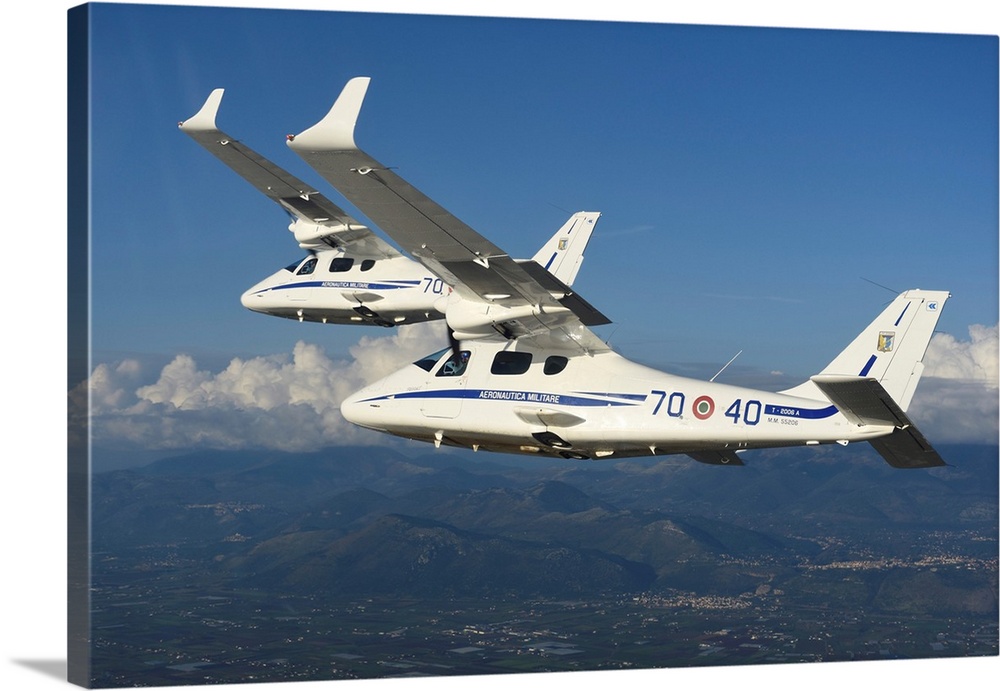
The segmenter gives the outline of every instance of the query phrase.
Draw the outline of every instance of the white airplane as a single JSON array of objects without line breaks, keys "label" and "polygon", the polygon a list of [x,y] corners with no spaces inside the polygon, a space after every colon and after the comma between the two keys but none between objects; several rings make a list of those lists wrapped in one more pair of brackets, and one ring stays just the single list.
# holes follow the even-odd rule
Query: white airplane
[{"label": "white airplane", "polygon": [[[316,190],[216,127],[216,117],[225,90],[215,89],[195,116],[179,123],[179,128],[280,206],[293,218],[288,228],[307,255],[256,284],[242,294],[241,303],[251,311],[303,321],[342,324],[371,324],[388,327],[444,318],[443,307],[451,288],[442,278],[395,249]],[[573,283],[583,260],[583,255],[600,214],[595,212],[580,212],[573,215],[532,258],[550,277],[567,288]]]},{"label": "white airplane", "polygon": [[346,86],[330,111],[318,124],[289,139],[289,146],[405,249],[454,288],[445,305],[445,318],[459,345],[430,355],[349,396],[341,405],[344,418],[360,426],[416,440],[497,452],[562,456],[577,459],[609,459],[684,453],[705,464],[743,465],[738,453],[753,449],[867,441],[895,468],[937,467],[945,463],[905,414],[923,370],[922,359],[949,292],[910,290],[899,295],[822,372],[790,390],[771,392],[679,377],[629,361],[613,351],[587,327],[604,319],[593,307],[518,263],[356,146],[353,132],[370,79],[354,78]]}]

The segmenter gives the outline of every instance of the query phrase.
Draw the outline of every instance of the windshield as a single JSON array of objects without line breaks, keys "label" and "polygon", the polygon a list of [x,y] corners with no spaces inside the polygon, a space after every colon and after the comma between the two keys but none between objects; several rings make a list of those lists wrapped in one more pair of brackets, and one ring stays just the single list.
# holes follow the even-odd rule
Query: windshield
[{"label": "windshield", "polygon": [[430,355],[426,356],[415,362],[413,364],[428,372],[430,372],[445,353],[450,351],[450,348],[445,348]]}]

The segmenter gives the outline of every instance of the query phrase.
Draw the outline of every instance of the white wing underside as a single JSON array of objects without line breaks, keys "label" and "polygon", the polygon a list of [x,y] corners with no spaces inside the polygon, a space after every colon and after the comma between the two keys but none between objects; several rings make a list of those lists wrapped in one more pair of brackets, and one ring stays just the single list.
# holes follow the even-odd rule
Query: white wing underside
[{"label": "white wing underside", "polygon": [[224,93],[224,89],[215,89],[196,115],[179,124],[179,128],[247,181],[263,194],[277,203],[294,217],[316,225],[337,230],[327,236],[332,246],[339,246],[364,256],[387,258],[401,256],[399,252],[346,212],[307,184],[216,127],[216,116]]},{"label": "white wing underside", "polygon": [[370,79],[357,77],[348,83],[330,111],[320,122],[300,134],[289,137],[288,145],[346,198],[406,251],[447,282],[463,299],[510,308],[534,307],[530,314],[521,316],[506,325],[510,337],[532,339],[549,347],[597,352],[609,349],[588,327],[610,321],[565,285],[532,262],[519,262],[436,203],[394,172],[358,148],[354,142],[354,128]]}]

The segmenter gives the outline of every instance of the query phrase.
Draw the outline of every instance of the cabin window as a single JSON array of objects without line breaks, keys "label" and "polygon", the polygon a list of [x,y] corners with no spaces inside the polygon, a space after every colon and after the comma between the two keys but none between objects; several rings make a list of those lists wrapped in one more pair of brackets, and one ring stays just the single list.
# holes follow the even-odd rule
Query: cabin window
[{"label": "cabin window", "polygon": [[545,375],[554,375],[563,371],[568,363],[568,357],[558,355],[554,355],[546,358],[543,371]]},{"label": "cabin window", "polygon": [[332,260],[330,266],[329,271],[334,273],[337,272],[344,272],[348,271],[353,267],[354,259],[349,257],[339,257]]},{"label": "cabin window", "polygon": [[516,375],[526,373],[532,361],[532,354],[527,352],[519,352],[501,351],[496,354],[491,369],[491,374],[504,375]]},{"label": "cabin window", "polygon": [[428,372],[431,372],[434,367],[440,360],[445,353],[451,351],[448,347],[432,354],[428,355],[413,363],[415,365]]},{"label": "cabin window", "polygon": [[461,376],[466,370],[470,357],[470,351],[463,350],[459,352],[457,356],[454,354],[447,359],[437,373],[436,376],[441,377],[454,377]]},{"label": "cabin window", "polygon": [[315,257],[311,257],[301,265],[297,272],[297,275],[307,275],[312,274],[315,269],[317,263],[317,259]]},{"label": "cabin window", "polygon": [[360,269],[363,272],[371,270],[375,265],[375,260],[371,259],[366,259],[361,262]]}]

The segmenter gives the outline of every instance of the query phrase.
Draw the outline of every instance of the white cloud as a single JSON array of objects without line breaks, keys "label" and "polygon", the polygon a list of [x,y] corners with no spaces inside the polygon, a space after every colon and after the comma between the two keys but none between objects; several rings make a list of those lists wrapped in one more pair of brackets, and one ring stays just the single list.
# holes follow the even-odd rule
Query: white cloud
[{"label": "white cloud", "polygon": [[[91,436],[96,445],[150,449],[179,449],[201,446],[219,448],[266,447],[287,450],[314,449],[332,443],[357,440],[360,431],[341,417],[338,406],[347,395],[447,343],[442,325],[422,324],[399,328],[391,336],[362,338],[350,351],[350,358],[332,359],[318,346],[299,341],[291,354],[244,359],[234,358],[223,371],[215,373],[199,369],[194,357],[179,354],[159,372],[154,382],[143,385],[140,365],[134,360],[96,366],[89,381]],[[71,393],[71,405],[80,406],[88,392],[85,383]]]},{"label": "white cloud", "polygon": [[969,327],[969,340],[963,342],[948,334],[938,333],[933,336],[924,359],[925,370],[913,400],[909,414],[930,442],[996,443],[1000,426],[1000,399],[998,395],[998,369],[1000,341],[998,337],[998,325],[991,326],[973,325]]},{"label": "white cloud", "polygon": [[1000,363],[998,356],[998,325],[991,326],[973,325],[969,327],[970,341],[960,341],[949,334],[937,333],[933,336],[924,359],[925,365],[924,376],[980,382],[995,389],[998,385],[998,367]]}]

